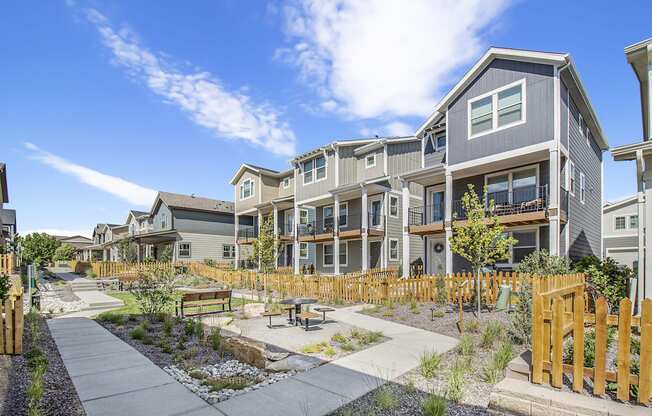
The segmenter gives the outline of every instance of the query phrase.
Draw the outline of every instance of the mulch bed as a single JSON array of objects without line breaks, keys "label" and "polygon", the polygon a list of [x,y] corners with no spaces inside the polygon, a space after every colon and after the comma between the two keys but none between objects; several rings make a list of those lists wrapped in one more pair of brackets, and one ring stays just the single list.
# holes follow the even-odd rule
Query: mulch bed
[{"label": "mulch bed", "polygon": [[[42,415],[63,416],[76,416],[85,415],[85,412],[63,362],[44,318],[39,316],[38,323],[41,333],[41,338],[38,346],[48,358],[48,369],[44,376],[44,393],[39,406]],[[28,404],[26,394],[26,390],[30,383],[31,375],[24,354],[30,351],[34,346],[32,342],[29,325],[26,323],[23,341],[23,356],[11,356],[11,365],[8,371],[8,387],[2,414],[4,416],[13,416],[27,414]]]}]

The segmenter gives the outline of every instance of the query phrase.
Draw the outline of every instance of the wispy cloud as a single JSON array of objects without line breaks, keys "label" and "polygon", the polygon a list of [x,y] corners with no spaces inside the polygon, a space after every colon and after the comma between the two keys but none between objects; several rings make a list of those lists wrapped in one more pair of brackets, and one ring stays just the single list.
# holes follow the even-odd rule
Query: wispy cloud
[{"label": "wispy cloud", "polygon": [[33,229],[19,232],[22,235],[26,235],[31,234],[36,232],[39,233],[45,233],[54,236],[74,236],[79,235],[91,238],[91,233],[88,229],[78,230],[63,229],[47,228],[42,229]]},{"label": "wispy cloud", "polygon": [[364,127],[359,131],[363,136],[367,136],[369,137],[377,135],[382,136],[409,136],[414,134],[415,129],[408,124],[399,121],[395,121],[383,125],[372,128],[368,127]]},{"label": "wispy cloud", "polygon": [[74,177],[81,182],[113,195],[131,203],[139,206],[150,207],[158,193],[156,191],[133,183],[118,177],[108,175],[84,166],[73,163],[63,158],[48,152],[29,142],[25,142],[23,146],[31,152],[29,156],[32,159],[51,167],[60,172]]},{"label": "wispy cloud", "polygon": [[296,0],[283,8],[290,45],[278,50],[276,56],[288,60],[299,69],[300,78],[316,89],[321,99],[321,108],[352,118],[419,116],[429,114],[456,71],[478,56],[485,46],[485,29],[505,8],[509,0],[414,0],[406,1],[384,0]]},{"label": "wispy cloud", "polygon": [[140,44],[132,33],[125,28],[115,30],[104,15],[94,9],[88,9],[86,13],[87,19],[95,25],[105,46],[111,50],[115,63],[124,68],[131,76],[141,81],[153,92],[182,110],[197,124],[212,130],[216,136],[236,140],[241,140],[266,149],[275,154],[288,156],[295,154],[296,138],[287,122],[281,120],[281,113],[267,103],[254,103],[249,96],[237,91],[229,91],[218,78],[207,72],[184,73],[169,58],[154,54]]}]

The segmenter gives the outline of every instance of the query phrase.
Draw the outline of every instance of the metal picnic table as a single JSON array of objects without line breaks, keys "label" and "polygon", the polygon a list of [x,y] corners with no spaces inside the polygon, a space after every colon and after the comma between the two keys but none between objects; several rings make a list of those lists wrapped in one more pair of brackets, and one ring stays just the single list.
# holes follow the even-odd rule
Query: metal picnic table
[{"label": "metal picnic table", "polygon": [[309,304],[313,304],[317,303],[317,299],[311,298],[287,298],[289,299],[284,299],[279,302],[279,304],[288,305],[294,305],[295,314],[295,318],[292,320],[292,309],[289,309],[289,314],[288,323],[294,323],[296,327],[301,323],[301,319],[299,318],[300,312],[301,314],[302,305]]}]

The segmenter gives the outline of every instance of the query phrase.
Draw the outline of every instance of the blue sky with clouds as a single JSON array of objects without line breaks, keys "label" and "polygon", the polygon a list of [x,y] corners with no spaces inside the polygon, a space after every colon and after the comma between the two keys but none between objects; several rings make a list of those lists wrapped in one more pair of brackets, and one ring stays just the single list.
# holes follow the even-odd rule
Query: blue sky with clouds
[{"label": "blue sky with clouds", "polygon": [[[63,233],[88,233],[96,222],[123,222],[129,209],[147,209],[156,189],[232,200],[234,191],[227,181],[243,161],[278,169],[286,168],[290,155],[336,139],[412,133],[430,112],[438,100],[490,45],[571,53],[612,147],[641,140],[641,118],[637,81],[624,56],[622,48],[652,35],[647,19],[652,12],[650,1],[628,2],[628,7],[609,1],[582,2],[481,0],[469,1],[310,1],[272,2],[208,1],[179,2],[25,1],[6,3],[0,16],[0,80],[0,160],[8,164],[11,207],[18,210],[19,231],[46,230]],[[607,154],[605,166],[606,199],[614,200],[635,192],[634,167],[627,163],[613,163]]]}]

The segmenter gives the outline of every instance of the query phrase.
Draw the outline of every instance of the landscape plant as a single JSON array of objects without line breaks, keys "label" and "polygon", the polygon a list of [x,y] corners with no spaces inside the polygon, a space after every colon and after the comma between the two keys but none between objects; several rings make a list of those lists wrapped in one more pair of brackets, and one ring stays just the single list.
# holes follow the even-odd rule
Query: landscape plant
[{"label": "landscape plant", "polygon": [[11,281],[9,276],[5,274],[0,274],[0,303],[4,303],[4,302],[7,298],[12,285]]},{"label": "landscape plant", "polygon": [[132,240],[127,238],[122,240],[118,245],[118,252],[121,260],[125,262],[132,263],[137,262],[138,258],[138,247]]},{"label": "landscape plant", "polygon": [[53,237],[45,233],[38,233],[34,232],[25,236],[18,237],[21,250],[21,255],[22,261],[26,264],[34,264],[37,268],[41,268],[52,261],[56,250],[61,243]]},{"label": "landscape plant", "polygon": [[76,249],[71,245],[67,243],[64,243],[57,247],[52,258],[56,261],[69,261],[73,259],[76,253]]},{"label": "landscape plant", "polygon": [[161,252],[158,257],[159,262],[171,262],[173,257],[173,249],[171,245],[166,245],[161,251]]},{"label": "landscape plant", "polygon": [[131,284],[129,291],[134,297],[139,307],[141,312],[151,320],[156,320],[165,312],[171,309],[174,303],[175,297],[175,286],[177,277],[173,270],[155,268],[154,270],[141,274],[137,280]]},{"label": "landscape plant", "polygon": [[447,379],[447,386],[446,395],[448,399],[455,402],[459,402],[463,398],[465,381],[464,380],[468,365],[462,360],[458,359],[452,367]]},{"label": "landscape plant", "polygon": [[618,312],[620,299],[627,297],[627,288],[629,279],[634,275],[633,270],[626,266],[621,266],[613,259],[608,257],[602,261],[595,256],[586,256],[572,266],[575,272],[585,273],[587,277],[587,283],[595,289],[598,294],[605,297],[609,305],[612,312]]},{"label": "landscape plant", "polygon": [[422,408],[424,416],[444,416],[448,415],[448,403],[445,397],[435,394],[429,394],[424,400],[422,404]]},{"label": "landscape plant", "polygon": [[279,242],[276,241],[274,234],[274,226],[273,216],[267,216],[261,223],[258,237],[254,240],[252,245],[253,251],[253,258],[258,259],[260,270],[264,273],[269,273],[275,271],[278,252],[277,250]]},{"label": "landscape plant", "polygon": [[435,378],[437,372],[440,368],[442,355],[434,351],[432,352],[425,352],[421,355],[420,360],[420,365],[419,369],[422,376],[427,379]]},{"label": "landscape plant", "polygon": [[[488,199],[486,186],[483,191],[483,201],[481,201],[472,184],[468,184],[468,191],[462,196],[462,205],[466,215],[466,220],[461,226],[453,222],[453,235],[449,239],[452,252],[458,254],[469,262],[476,277],[476,290],[477,312],[479,317],[481,310],[481,282],[480,277],[482,268],[496,263],[496,261],[508,259],[511,246],[518,242],[512,236],[505,236],[504,227],[500,224],[498,216],[494,214],[494,199]],[[487,201],[487,207],[483,202]]]}]

